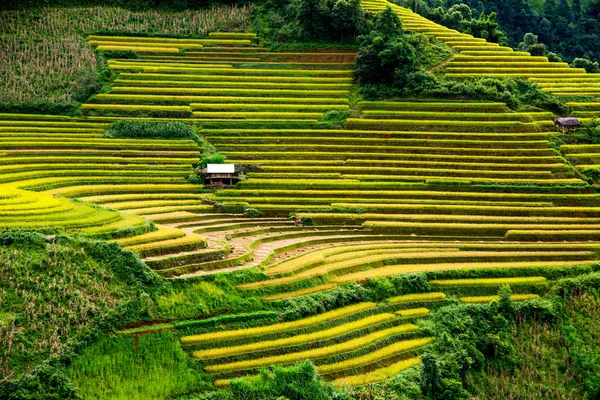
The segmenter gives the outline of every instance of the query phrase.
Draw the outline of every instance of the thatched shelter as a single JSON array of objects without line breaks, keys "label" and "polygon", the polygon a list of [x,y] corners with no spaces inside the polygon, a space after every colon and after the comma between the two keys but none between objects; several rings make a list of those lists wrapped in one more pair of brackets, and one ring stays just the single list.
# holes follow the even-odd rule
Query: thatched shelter
[{"label": "thatched shelter", "polygon": [[563,117],[559,118],[557,118],[554,122],[558,129],[562,130],[563,133],[574,130],[580,127],[581,123],[579,119],[578,118],[570,117]]},{"label": "thatched shelter", "polygon": [[205,183],[211,186],[215,184],[228,185],[232,185],[238,178],[235,172],[235,164],[208,164],[206,168],[202,172],[205,177]]}]

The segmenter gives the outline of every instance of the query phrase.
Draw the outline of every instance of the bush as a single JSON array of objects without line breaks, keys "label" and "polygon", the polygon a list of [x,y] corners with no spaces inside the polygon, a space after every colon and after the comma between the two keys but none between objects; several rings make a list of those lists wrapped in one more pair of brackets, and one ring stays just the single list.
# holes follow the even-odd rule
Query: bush
[{"label": "bush", "polygon": [[543,56],[547,53],[546,46],[543,44],[538,42],[538,36],[531,33],[524,34],[523,40],[518,46],[518,51],[529,52],[533,56]]},{"label": "bush", "polygon": [[548,52],[546,56],[550,62],[561,62],[563,61],[560,56],[553,52]]},{"label": "bush", "polygon": [[76,400],[81,398],[78,394],[77,389],[69,377],[57,366],[48,364],[44,364],[16,381],[10,381],[4,384],[0,385],[0,398],[8,400]]},{"label": "bush", "polygon": [[5,101],[0,103],[0,112],[3,113],[32,114],[47,114],[66,115],[71,114],[77,110],[80,104],[76,103],[70,103],[66,104],[43,101],[32,103],[34,102],[9,102]]},{"label": "bush", "polygon": [[322,118],[318,122],[319,128],[328,128],[332,129],[339,128],[344,128],[346,119],[350,116],[350,111],[346,110],[330,110],[323,114]]},{"label": "bush", "polygon": [[599,73],[600,71],[600,66],[598,62],[594,62],[588,59],[584,58],[575,58],[571,64],[571,67],[576,68],[583,68],[589,73]]},{"label": "bush", "polygon": [[578,142],[588,144],[600,144],[600,120],[593,118],[590,122],[585,124],[581,127],[576,130],[576,137]]},{"label": "bush", "polygon": [[245,209],[244,210],[244,217],[253,218],[259,218],[263,216],[264,214],[263,212],[254,208],[247,208]]},{"label": "bush", "polygon": [[210,154],[208,155],[203,155],[201,160],[200,167],[202,169],[206,168],[208,164],[223,164],[225,161],[225,156],[221,154]]},{"label": "bush", "polygon": [[593,169],[589,169],[584,171],[583,173],[587,178],[593,182],[598,183],[600,183],[600,169],[594,168]]},{"label": "bush", "polygon": [[290,321],[321,313],[365,300],[366,295],[366,291],[362,286],[352,283],[345,285],[339,286],[329,291],[293,298],[288,298],[283,301],[283,307],[282,318],[286,321]]},{"label": "bush", "polygon": [[101,51],[102,55],[107,59],[139,59],[139,55],[136,51],[132,50],[104,50],[106,51]]},{"label": "bush", "polygon": [[230,381],[230,385],[233,400],[260,400],[283,399],[306,400],[327,400],[332,398],[334,389],[318,377],[315,366],[309,361],[304,361],[292,367],[270,367],[261,371],[258,377],[254,378],[243,378]]},{"label": "bush", "polygon": [[113,123],[106,132],[104,136],[115,138],[151,138],[158,139],[193,139],[193,132],[192,127],[184,123],[176,122],[150,121],[130,120],[120,120]]}]

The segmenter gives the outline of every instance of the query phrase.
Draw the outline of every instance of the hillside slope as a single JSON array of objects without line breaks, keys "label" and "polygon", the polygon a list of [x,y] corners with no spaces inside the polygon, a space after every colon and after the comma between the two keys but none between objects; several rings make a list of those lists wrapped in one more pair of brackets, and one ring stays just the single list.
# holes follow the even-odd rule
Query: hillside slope
[{"label": "hillside slope", "polygon": [[[354,79],[355,53],[341,50],[271,52],[251,33],[212,32],[208,38],[188,39],[95,35],[87,37],[88,45],[117,55],[107,63],[117,77],[107,93],[98,94],[81,106],[80,117],[14,114],[0,114],[0,228],[38,229],[46,234],[62,232],[115,241],[144,260],[138,267],[154,280],[173,277],[171,291],[153,299],[154,315],[137,316],[137,324],[127,327],[127,319],[115,325],[119,336],[102,338],[77,357],[68,373],[87,398],[129,396],[138,388],[141,370],[169,383],[155,393],[158,398],[200,389],[235,385],[239,376],[257,376],[262,368],[311,360],[322,377],[337,386],[358,386],[381,382],[421,363],[423,354],[438,351],[448,339],[430,328],[452,310],[490,322],[478,345],[494,347],[487,340],[498,332],[498,308],[510,300],[524,302],[523,311],[550,307],[536,300],[560,279],[599,270],[600,228],[600,194],[581,172],[598,162],[597,147],[556,146],[553,114],[536,109],[513,111],[500,102],[398,99],[378,102],[357,100]],[[389,6],[402,18],[405,28],[434,36],[457,52],[444,68],[448,78],[471,76],[513,76],[541,82],[545,90],[560,95],[595,95],[595,78],[580,70],[486,42],[434,24],[404,8],[379,0],[362,3],[373,12]],[[103,134],[110,123],[124,119],[143,121],[176,121],[193,125],[201,139],[110,138]],[[206,149],[211,147],[243,170],[243,178],[237,186],[213,191],[188,180]],[[597,102],[583,102],[582,118],[595,117]],[[498,297],[498,289],[509,284],[514,295]],[[487,304],[500,298],[500,306],[468,306],[464,304]],[[127,362],[140,366],[119,374]],[[459,326],[473,335],[473,326]],[[110,388],[122,383],[121,392]]]}]

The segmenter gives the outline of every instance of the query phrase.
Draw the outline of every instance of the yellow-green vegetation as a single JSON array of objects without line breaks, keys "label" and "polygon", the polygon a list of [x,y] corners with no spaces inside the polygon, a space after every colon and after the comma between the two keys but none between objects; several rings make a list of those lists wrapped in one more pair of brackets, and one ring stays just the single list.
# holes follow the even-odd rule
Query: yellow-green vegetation
[{"label": "yellow-green vegetation", "polygon": [[[488,303],[488,302],[500,300],[500,296],[467,296],[463,297],[460,297],[460,301],[467,303]],[[518,294],[516,295],[512,295],[511,298],[514,301],[522,301],[536,299],[540,296],[536,294]]]},{"label": "yellow-green vegetation", "polygon": [[322,365],[318,367],[318,371],[323,374],[346,370],[350,370],[361,366],[370,364],[379,360],[389,358],[389,357],[425,346],[432,342],[433,338],[427,337],[429,338],[423,338],[401,341],[364,356],[351,359],[335,364]]},{"label": "yellow-green vegetation", "polygon": [[219,373],[250,369],[273,364],[288,364],[307,359],[317,359],[332,355],[354,350],[371,344],[375,342],[392,336],[415,331],[419,328],[412,324],[405,324],[394,327],[374,332],[370,334],[338,344],[306,351],[256,359],[222,364],[210,365],[205,368],[209,373]]},{"label": "yellow-green vegetation", "polygon": [[431,280],[430,284],[435,287],[462,286],[491,286],[514,285],[539,284],[547,281],[546,277],[536,276],[529,277],[503,278],[464,279],[446,280]]},{"label": "yellow-green vegetation", "polygon": [[447,297],[444,293],[438,292],[431,293],[424,293],[403,295],[390,298],[386,300],[388,302],[392,304],[397,304],[414,302],[429,301],[443,300]]},{"label": "yellow-green vegetation", "polygon": [[365,328],[395,319],[394,314],[382,313],[368,317],[352,322],[346,324],[342,324],[330,329],[309,334],[293,336],[293,337],[274,340],[230,347],[216,348],[212,348],[208,350],[201,350],[193,352],[193,356],[198,359],[206,359],[218,357],[225,357],[236,354],[245,353],[249,353],[271,348],[275,348],[286,347],[299,344],[312,343],[324,339],[337,336],[363,328]]},{"label": "yellow-green vegetation", "polygon": [[399,361],[387,367],[381,368],[365,374],[346,376],[348,377],[339,378],[331,383],[337,386],[360,386],[378,382],[388,379],[398,374],[402,371],[416,365],[422,361],[417,357]]},{"label": "yellow-green vegetation", "polygon": [[283,332],[288,330],[297,329],[333,320],[362,311],[376,307],[376,304],[367,302],[345,307],[331,311],[312,317],[301,320],[267,326],[231,331],[217,332],[191,336],[185,336],[181,338],[181,343],[185,345],[219,341],[263,335],[271,333]]},{"label": "yellow-green vegetation", "polygon": [[[223,399],[294,397],[280,388],[295,388],[311,395],[297,398],[332,398],[335,386],[380,385],[367,389],[348,389],[355,398],[405,398],[398,390],[413,389],[425,398],[467,398],[462,383],[475,381],[473,370],[486,371],[488,358],[512,354],[503,343],[516,319],[538,318],[548,324],[557,320],[556,301],[537,300],[548,291],[559,295],[563,277],[591,273],[599,269],[600,195],[588,173],[600,162],[599,145],[564,144],[559,148],[553,113],[532,105],[515,106],[512,91],[481,102],[467,96],[370,101],[361,100],[358,88],[363,82],[356,51],[331,48],[298,50],[290,44],[265,48],[272,22],[295,13],[286,11],[285,16],[275,13],[255,27],[259,32],[191,32],[182,27],[137,35],[130,22],[109,34],[90,27],[87,44],[104,63],[102,75],[111,82],[67,116],[19,113],[0,113],[0,228],[36,229],[48,236],[29,262],[3,235],[0,246],[32,292],[39,264],[44,277],[65,266],[70,272],[42,279],[42,288],[58,295],[51,301],[27,294],[7,269],[10,310],[0,312],[0,333],[5,343],[15,337],[25,345],[11,348],[9,367],[31,353],[31,367],[62,350],[76,352],[61,369],[84,398],[173,398],[199,396],[212,385],[231,387]],[[458,83],[464,77],[520,77],[540,85],[536,93],[564,105],[547,93],[577,98],[569,104],[578,117],[591,118],[600,108],[580,95],[599,95],[597,79],[576,68],[440,26],[403,7],[381,0],[363,0],[361,7],[388,17],[399,16],[406,31],[424,33],[413,41],[442,51],[431,63],[431,78]],[[238,184],[214,183],[204,186],[208,164],[235,164]],[[80,347],[70,348],[75,314],[97,328]],[[17,315],[22,301],[32,313],[58,314],[53,324]],[[64,250],[61,233],[78,234],[105,240],[94,244],[80,239]],[[279,34],[310,34],[306,20]],[[530,88],[526,82],[487,80],[499,87]],[[349,43],[360,31],[340,33]],[[339,1],[326,17],[339,13]],[[400,374],[389,387],[384,381]],[[96,297],[106,287],[107,298]],[[70,336],[62,348],[61,335]]]}]

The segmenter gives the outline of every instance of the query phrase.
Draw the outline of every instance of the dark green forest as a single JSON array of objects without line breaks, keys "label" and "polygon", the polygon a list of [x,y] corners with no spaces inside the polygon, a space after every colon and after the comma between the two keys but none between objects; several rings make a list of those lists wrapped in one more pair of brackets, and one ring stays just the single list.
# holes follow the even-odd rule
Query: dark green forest
[{"label": "dark green forest", "polygon": [[[586,58],[600,62],[600,1],[592,0],[585,2],[578,0],[546,0],[537,7],[527,0],[397,0],[397,3],[408,7],[433,20],[447,26],[495,41],[503,40],[513,48],[517,47],[527,33],[532,33],[538,37],[539,42],[545,45],[546,51],[554,53],[564,60],[570,62],[577,58]],[[490,19],[497,22],[503,36],[490,29]],[[484,24],[485,34],[480,35]]]}]

